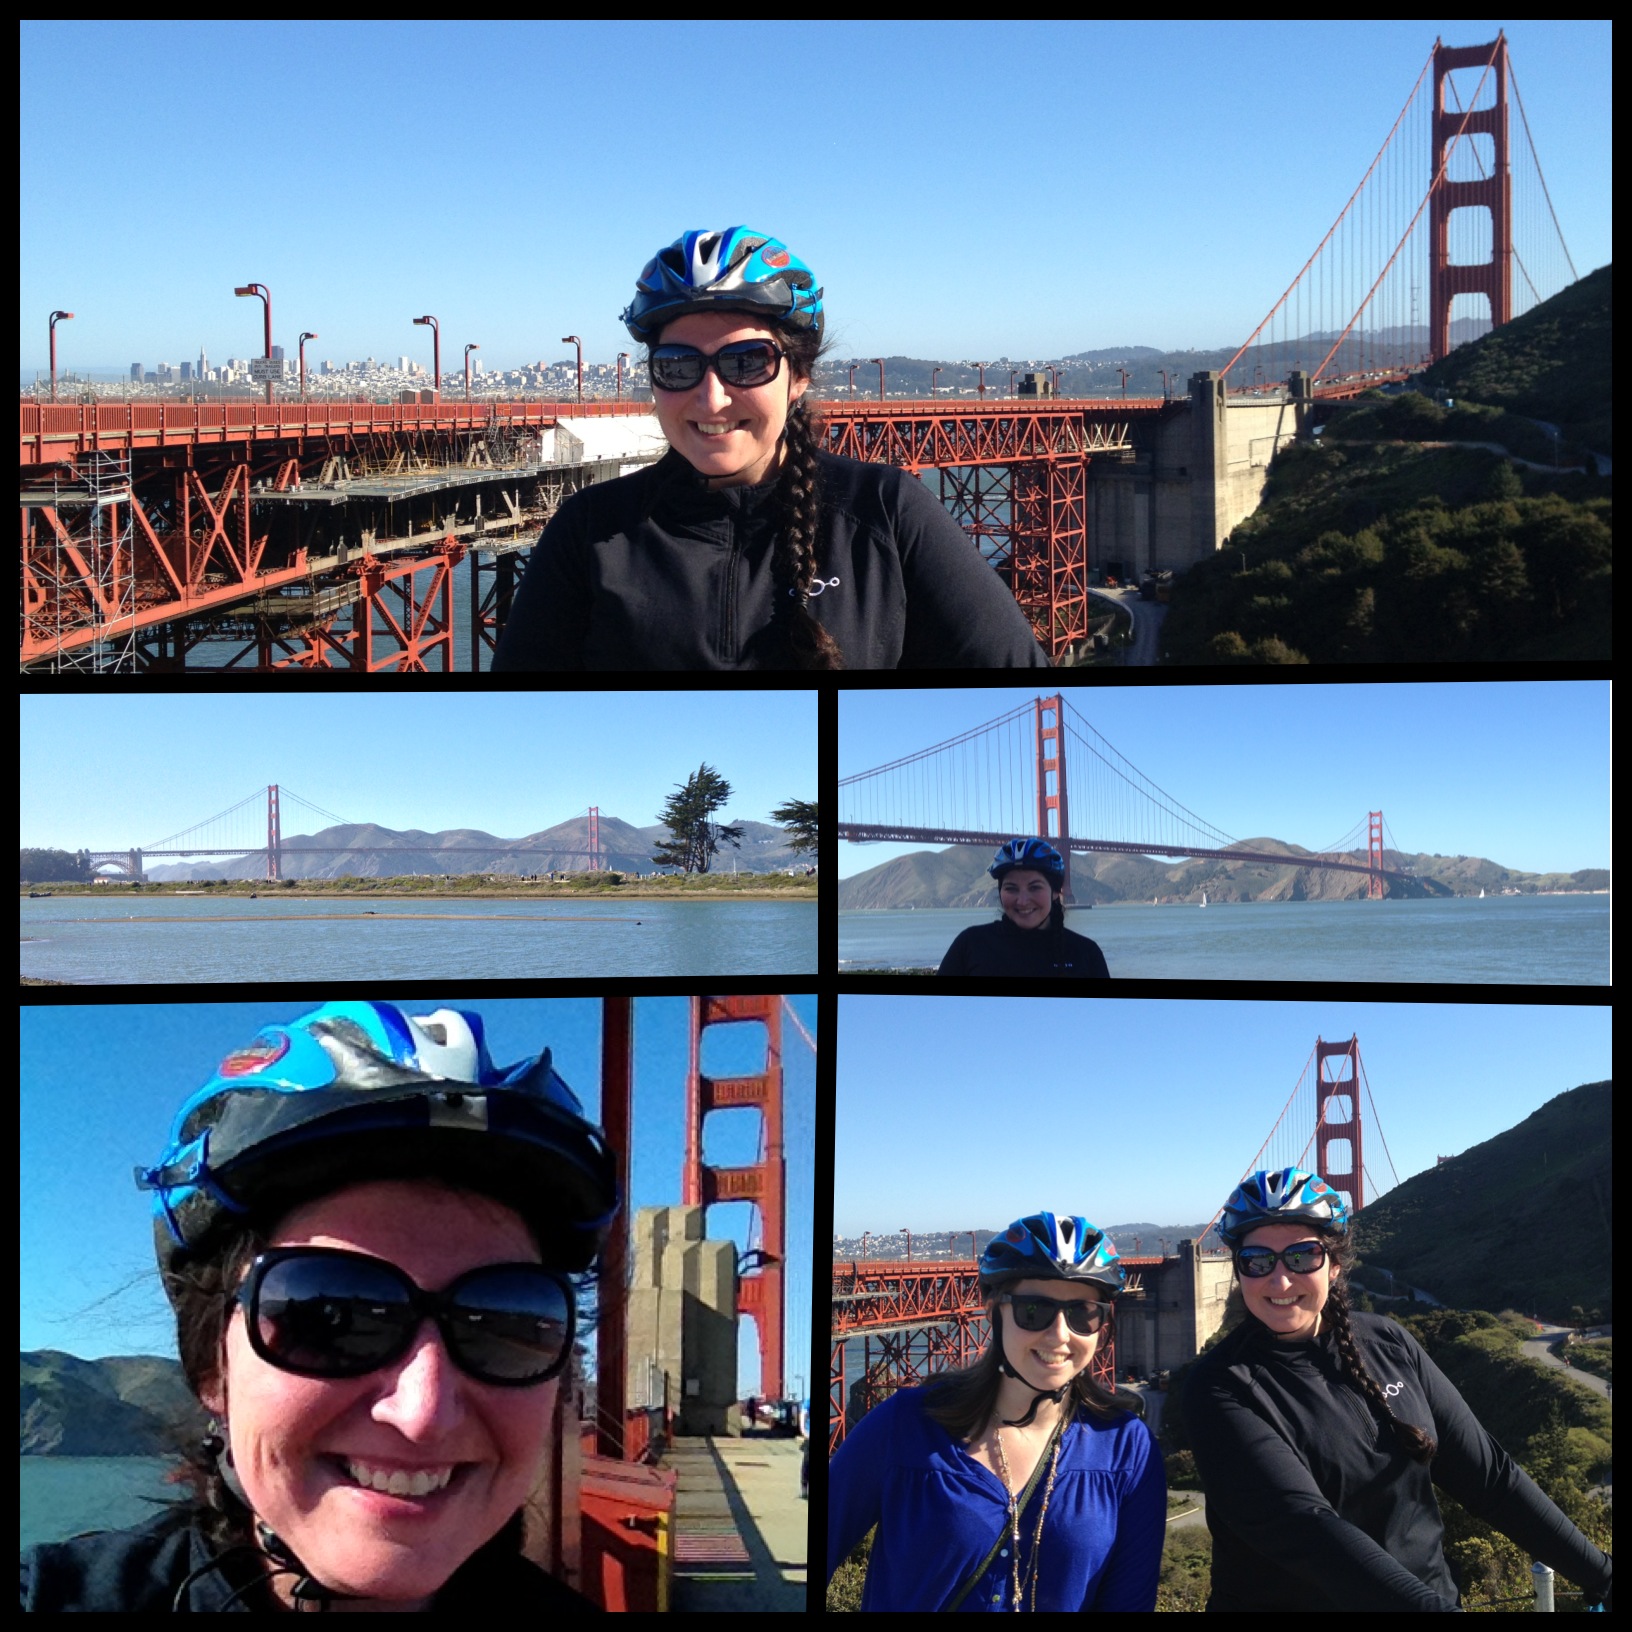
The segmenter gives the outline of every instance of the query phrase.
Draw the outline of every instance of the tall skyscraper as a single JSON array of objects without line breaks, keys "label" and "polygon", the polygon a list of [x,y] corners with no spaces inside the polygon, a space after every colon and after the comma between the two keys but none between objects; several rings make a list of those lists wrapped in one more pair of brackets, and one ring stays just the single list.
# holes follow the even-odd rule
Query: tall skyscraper
[{"label": "tall skyscraper", "polygon": [[133,382],[141,383],[143,376],[143,366],[138,362],[130,365],[130,377]]},{"label": "tall skyscraper", "polygon": [[205,377],[207,370],[207,359],[204,347],[201,347],[198,359],[197,372],[197,377],[201,379]]}]

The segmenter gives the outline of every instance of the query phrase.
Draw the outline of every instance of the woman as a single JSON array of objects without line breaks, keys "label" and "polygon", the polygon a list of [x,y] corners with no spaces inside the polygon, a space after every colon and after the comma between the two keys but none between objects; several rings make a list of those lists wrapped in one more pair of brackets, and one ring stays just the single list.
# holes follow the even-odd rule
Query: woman
[{"label": "woman", "polygon": [[1196,1363],[1184,1391],[1184,1416],[1205,1490],[1214,1553],[1209,1611],[1407,1610],[1449,1613],[1462,1607],[1446,1558],[1435,1485],[1525,1550],[1608,1602],[1611,1561],[1582,1535],[1479,1424],[1450,1382],[1404,1328],[1388,1318],[1349,1311],[1344,1278],[1353,1261],[1345,1199],[1320,1178],[1291,1168],[1253,1174],[1226,1201],[1218,1231],[1233,1253],[1247,1319]]},{"label": "woman", "polygon": [[978,1271],[993,1338],[975,1365],[887,1397],[848,1431],[829,1472],[829,1576],[875,1525],[862,1610],[993,1611],[1151,1610],[1154,1605],[1165,1518],[1165,1482],[1159,1453],[1133,1402],[1095,1380],[1089,1372],[1125,1277],[1113,1243],[1085,1218],[1044,1212],[1021,1218],[987,1245]]},{"label": "woman", "polygon": [[136,1176],[154,1194],[155,1240],[185,1376],[214,1421],[195,1459],[197,1496],[140,1527],[31,1548],[23,1556],[23,1608],[42,1611],[590,1609],[588,1602],[521,1555],[522,1511],[552,1456],[557,1379],[573,1356],[576,1276],[594,1261],[616,1209],[614,1170],[604,1140],[544,1054],[503,1070],[492,1065],[478,1015],[448,1010],[414,1018],[387,1004],[329,1003],[231,1053],[179,1110],[164,1156]]},{"label": "woman", "polygon": [[939,966],[939,974],[983,977],[1036,976],[1071,978],[1108,978],[1108,967],[1097,943],[1064,927],[1063,886],[1066,867],[1060,854],[1040,838],[1015,838],[1000,848],[988,873],[998,881],[1000,919],[966,929],[957,936]]},{"label": "woman", "polygon": [[897,468],[839,458],[821,451],[804,401],[823,342],[823,293],[810,269],[775,238],[740,227],[687,233],[647,263],[622,321],[646,351],[656,414],[671,449],[654,467],[580,490],[564,502],[536,546],[492,665],[495,672],[534,670],[822,669],[1049,666],[1011,594],[926,486]]}]

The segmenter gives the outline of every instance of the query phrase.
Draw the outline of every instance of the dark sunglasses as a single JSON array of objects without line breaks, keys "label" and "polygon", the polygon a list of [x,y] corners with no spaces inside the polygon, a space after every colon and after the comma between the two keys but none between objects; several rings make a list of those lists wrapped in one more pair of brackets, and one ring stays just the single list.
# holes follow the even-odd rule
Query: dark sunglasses
[{"label": "dark sunglasses", "polygon": [[678,344],[659,345],[651,351],[649,366],[651,381],[655,387],[668,391],[692,390],[701,382],[707,369],[712,367],[725,385],[747,387],[765,384],[775,379],[779,372],[783,354],[779,346],[768,340],[756,339],[732,343],[709,355],[694,347]]},{"label": "dark sunglasses", "polygon": [[441,1291],[425,1291],[395,1264],[355,1252],[317,1246],[271,1250],[257,1257],[234,1299],[244,1308],[248,1337],[256,1354],[271,1365],[299,1375],[334,1379],[358,1377],[397,1361],[408,1351],[423,1320],[434,1320],[454,1364],[485,1383],[515,1387],[535,1385],[559,1374],[570,1357],[575,1328],[575,1299],[567,1277],[536,1263],[509,1263],[484,1266],[465,1273]]},{"label": "dark sunglasses", "polygon": [[1098,1332],[1109,1318],[1111,1306],[1107,1301],[1063,1301],[1032,1294],[1001,1294],[997,1302],[1011,1306],[1017,1328],[1029,1332],[1042,1332],[1052,1327],[1059,1313],[1064,1312],[1068,1329],[1075,1334],[1085,1336]]},{"label": "dark sunglasses", "polygon": [[1326,1251],[1324,1245],[1316,1239],[1290,1245],[1278,1254],[1263,1246],[1247,1246],[1238,1250],[1235,1261],[1240,1275],[1249,1278],[1262,1278],[1272,1274],[1277,1261],[1283,1263],[1289,1274],[1309,1273],[1320,1269],[1326,1263]]}]

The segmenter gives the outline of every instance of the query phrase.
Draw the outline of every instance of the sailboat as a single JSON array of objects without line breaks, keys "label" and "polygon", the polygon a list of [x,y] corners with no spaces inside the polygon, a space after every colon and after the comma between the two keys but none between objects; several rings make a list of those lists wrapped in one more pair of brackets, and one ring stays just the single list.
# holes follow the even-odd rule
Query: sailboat
[{"label": "sailboat", "polygon": [[1203,909],[1208,905],[1206,891],[1203,891],[1200,905]]},{"label": "sailboat", "polygon": [[1486,893],[1482,887],[1479,893],[1479,898],[1484,899]]}]

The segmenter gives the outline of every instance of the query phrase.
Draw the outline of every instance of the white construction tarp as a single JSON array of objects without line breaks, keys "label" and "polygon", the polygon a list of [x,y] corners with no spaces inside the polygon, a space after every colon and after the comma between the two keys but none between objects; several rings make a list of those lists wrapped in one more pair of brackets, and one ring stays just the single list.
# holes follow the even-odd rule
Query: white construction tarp
[{"label": "white construction tarp", "polygon": [[641,463],[661,457],[668,446],[655,416],[649,413],[600,417],[562,417],[555,426],[543,432],[543,457],[546,462],[560,464],[618,460],[630,463]]}]

